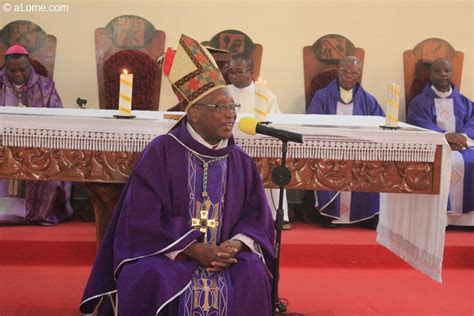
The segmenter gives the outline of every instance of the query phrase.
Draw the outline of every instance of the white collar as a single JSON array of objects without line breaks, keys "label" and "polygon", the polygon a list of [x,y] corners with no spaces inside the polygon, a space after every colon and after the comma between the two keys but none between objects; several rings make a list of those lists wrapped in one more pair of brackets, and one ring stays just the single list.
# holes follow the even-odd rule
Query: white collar
[{"label": "white collar", "polygon": [[442,92],[436,89],[434,85],[431,85],[432,90],[433,90],[438,97],[443,98],[448,98],[452,93],[452,87],[450,86],[449,90],[446,92]]},{"label": "white collar", "polygon": [[233,87],[240,92],[243,93],[247,92],[253,94],[255,93],[255,85],[253,81],[251,81],[251,82],[248,86],[243,88],[239,88],[232,84]]},{"label": "white collar", "polygon": [[12,83],[12,84],[14,87],[16,91],[22,90],[21,89],[22,87],[26,85],[25,84],[19,85]]},{"label": "white collar", "polygon": [[202,138],[202,136],[197,133],[187,121],[186,123],[186,127],[192,138],[201,144],[210,149],[214,149],[215,150],[224,148],[228,146],[228,139],[223,139],[216,145],[212,145]]}]

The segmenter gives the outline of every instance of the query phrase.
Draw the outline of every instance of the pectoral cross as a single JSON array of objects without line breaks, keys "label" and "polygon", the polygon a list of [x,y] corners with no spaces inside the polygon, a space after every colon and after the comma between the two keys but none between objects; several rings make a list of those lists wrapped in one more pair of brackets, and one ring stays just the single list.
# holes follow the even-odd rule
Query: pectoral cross
[{"label": "pectoral cross", "polygon": [[210,226],[210,228],[215,228],[219,225],[218,224],[217,220],[213,219],[209,219],[209,212],[211,204],[211,200],[207,199],[206,200],[203,204],[204,208],[200,210],[200,217],[198,218],[192,218],[192,227],[199,227],[201,232],[205,234],[204,238],[206,243],[207,241],[207,230]]}]

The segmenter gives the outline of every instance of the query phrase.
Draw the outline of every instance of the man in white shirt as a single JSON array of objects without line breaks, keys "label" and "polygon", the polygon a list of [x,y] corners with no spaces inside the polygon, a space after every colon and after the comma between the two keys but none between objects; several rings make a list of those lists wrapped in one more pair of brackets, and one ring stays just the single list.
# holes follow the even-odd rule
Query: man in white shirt
[{"label": "man in white shirt", "polygon": [[[232,59],[228,73],[231,84],[227,86],[233,98],[235,103],[240,104],[241,108],[240,112],[255,115],[257,118],[264,117],[269,113],[281,113],[277,103],[277,98],[272,92],[267,89],[256,91],[256,86],[252,78],[254,66],[251,58],[244,55],[235,55]],[[273,217],[275,220],[279,197],[279,193],[278,189],[264,189],[269,202]],[[287,230],[291,229],[291,225],[289,221],[287,198],[285,189],[283,203],[284,220],[283,229]],[[264,95],[259,95],[261,93]]]}]

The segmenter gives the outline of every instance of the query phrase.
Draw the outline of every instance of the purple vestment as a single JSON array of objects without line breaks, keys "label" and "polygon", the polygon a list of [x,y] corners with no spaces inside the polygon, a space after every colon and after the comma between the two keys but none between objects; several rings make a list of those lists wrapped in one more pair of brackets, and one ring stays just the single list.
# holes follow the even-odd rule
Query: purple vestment
[{"label": "purple vestment", "polygon": [[[355,222],[370,218],[379,213],[379,193],[352,192],[349,205],[341,207],[341,200],[339,192],[327,191],[318,190],[316,194],[317,203],[321,214],[336,219],[340,220],[340,223],[348,223]],[[337,115],[337,102],[343,102],[340,97],[339,83],[335,78],[326,88],[318,90],[315,94],[307,111],[307,114],[324,114]],[[366,115],[385,116],[381,107],[374,96],[365,91],[360,84],[356,84],[353,91],[353,111],[352,115]],[[349,218],[343,219],[341,212],[350,211]]]},{"label": "purple vestment", "polygon": [[[80,308],[82,313],[91,313],[103,298],[99,315],[110,315],[118,293],[118,315],[155,315],[159,310],[159,315],[271,315],[271,285],[270,272],[272,268],[274,231],[270,211],[267,204],[260,176],[254,162],[230,138],[228,147],[217,150],[212,150],[195,141],[186,129],[187,121],[183,120],[166,135],[159,136],[148,145],[135,167],[121,196],[103,240],[86,288]],[[237,255],[238,263],[220,272],[214,273],[204,273],[195,260],[185,257],[172,260],[166,255],[170,252],[183,249],[195,240],[220,243],[238,234],[243,234],[254,240],[263,255],[261,259],[256,253],[241,252]],[[207,190],[209,198],[207,218],[216,221],[215,228],[204,229],[206,236],[197,228],[192,226],[206,202],[202,195],[204,160],[208,163]]]},{"label": "purple vestment", "polygon": [[38,75],[34,70],[32,66],[29,81],[17,91],[13,85],[8,80],[4,69],[0,71],[0,106],[19,106],[19,99],[21,99],[23,105],[30,107],[47,107],[54,108],[63,107],[61,100],[55,88],[55,85],[53,81],[45,77]]},{"label": "purple vestment", "polygon": [[[428,83],[419,95],[412,100],[408,108],[407,119],[408,123],[428,129],[444,133],[448,131],[438,126],[436,109],[435,105],[435,101],[438,97]],[[453,109],[455,121],[455,131],[449,131],[468,135],[473,140],[474,138],[474,111],[472,102],[466,97],[459,93],[456,87],[452,86],[452,94],[448,97],[453,99]],[[459,151],[464,161],[464,193],[462,197],[462,209],[463,213],[474,211],[474,148]]]},{"label": "purple vestment", "polygon": [[[70,200],[71,184],[60,181],[32,181],[0,180],[0,223],[14,224],[27,223],[35,223],[48,225],[55,224],[66,219],[71,215],[73,211],[69,201]],[[27,83],[17,91],[14,87],[8,80],[4,70],[0,71],[0,106],[18,106],[20,98],[22,104],[29,107],[62,107],[61,101],[56,91],[54,82],[47,78],[38,75],[31,66],[31,71],[29,79]]]}]

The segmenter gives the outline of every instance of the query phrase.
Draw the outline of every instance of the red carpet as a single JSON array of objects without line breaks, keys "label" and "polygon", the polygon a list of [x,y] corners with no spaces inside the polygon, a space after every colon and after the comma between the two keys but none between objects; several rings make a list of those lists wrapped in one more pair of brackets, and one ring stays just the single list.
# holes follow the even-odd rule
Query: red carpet
[{"label": "red carpet", "polygon": [[[293,230],[283,232],[281,281],[279,289],[281,297],[289,300],[289,311],[312,315],[474,315],[474,231],[447,231],[443,277],[444,283],[439,285],[407,265],[384,248],[375,244],[375,231],[353,227],[346,227],[335,229],[323,229],[316,225],[296,224]],[[75,222],[51,227],[0,227],[0,316],[47,315],[78,315],[77,308],[95,253],[95,224]]]}]

